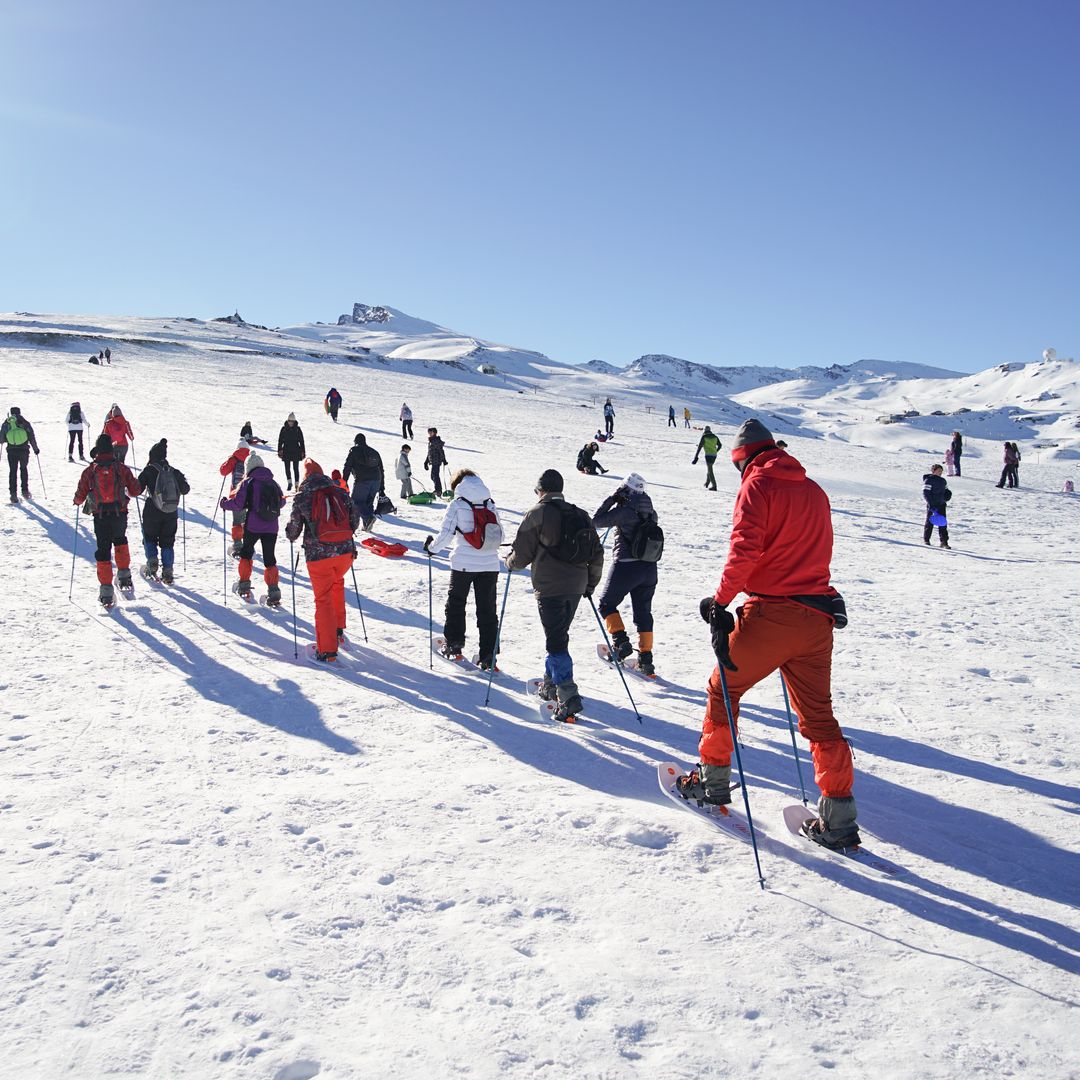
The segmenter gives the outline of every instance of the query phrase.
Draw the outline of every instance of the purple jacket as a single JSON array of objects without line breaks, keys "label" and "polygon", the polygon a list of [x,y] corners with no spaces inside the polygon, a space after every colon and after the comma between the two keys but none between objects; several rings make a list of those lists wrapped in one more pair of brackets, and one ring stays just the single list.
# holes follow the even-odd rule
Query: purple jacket
[{"label": "purple jacket", "polygon": [[278,534],[278,517],[267,518],[260,515],[255,508],[259,506],[263,488],[269,485],[276,491],[282,507],[286,501],[269,468],[257,467],[248,474],[232,497],[222,499],[221,505],[224,509],[240,511],[246,509],[245,529],[253,533],[264,534]]}]

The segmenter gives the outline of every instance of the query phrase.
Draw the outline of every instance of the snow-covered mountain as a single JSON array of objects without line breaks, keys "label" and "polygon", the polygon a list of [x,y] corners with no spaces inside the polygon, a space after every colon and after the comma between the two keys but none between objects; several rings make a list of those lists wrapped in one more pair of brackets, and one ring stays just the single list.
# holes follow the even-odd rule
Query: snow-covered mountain
[{"label": "snow-covered mountain", "polygon": [[[14,315],[0,317],[0,343],[96,352],[111,340],[179,353],[210,349],[252,357],[283,357],[330,364],[362,364],[471,385],[531,392],[556,403],[594,405],[610,395],[618,410],[638,408],[666,414],[667,406],[690,407],[696,424],[737,425],[750,415],[761,415],[779,434],[834,438],[859,444],[942,453],[942,437],[957,428],[969,439],[989,444],[1011,439],[1063,458],[1080,458],[1080,364],[1060,358],[999,365],[968,376],[937,367],[870,359],[826,367],[712,366],[661,354],[644,354],[623,369],[599,359],[578,366],[562,363],[534,350],[497,343],[412,316],[390,306],[358,303],[334,322],[317,322],[270,328],[243,319],[238,313],[217,319]],[[339,378],[327,371],[328,386]]]}]

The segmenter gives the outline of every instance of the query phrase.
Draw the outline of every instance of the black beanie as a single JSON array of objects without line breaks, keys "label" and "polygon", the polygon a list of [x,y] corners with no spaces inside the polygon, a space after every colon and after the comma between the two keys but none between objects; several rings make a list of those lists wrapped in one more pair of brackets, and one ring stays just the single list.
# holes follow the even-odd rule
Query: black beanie
[{"label": "black beanie", "polygon": [[163,437],[159,442],[151,446],[149,453],[149,460],[154,461],[165,461],[167,456],[167,440]]},{"label": "black beanie", "polygon": [[113,452],[113,444],[109,435],[102,433],[97,438],[94,445],[93,455],[107,454],[111,455]]},{"label": "black beanie", "polygon": [[359,445],[366,446],[366,436],[362,433],[357,433],[354,438],[354,444]]},{"label": "black beanie", "polygon": [[745,421],[736,436],[731,453],[731,458],[734,463],[742,462],[760,450],[774,445],[773,435],[757,418],[752,418]]},{"label": "black beanie", "polygon": [[21,412],[20,408],[16,406],[12,406],[10,409],[10,413],[15,416],[21,416]]},{"label": "black beanie", "polygon": [[538,490],[548,493],[562,493],[564,489],[564,481],[562,475],[557,471],[553,469],[547,469],[540,476],[536,486]]}]

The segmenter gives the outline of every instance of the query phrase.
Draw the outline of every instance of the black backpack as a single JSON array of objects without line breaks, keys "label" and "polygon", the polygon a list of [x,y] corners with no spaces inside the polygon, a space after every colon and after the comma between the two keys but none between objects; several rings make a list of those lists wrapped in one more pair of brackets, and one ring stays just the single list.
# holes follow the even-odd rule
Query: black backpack
[{"label": "black backpack", "polygon": [[658,562],[662,556],[664,545],[664,533],[655,516],[638,513],[640,522],[629,545],[631,557],[636,560],[647,562]]},{"label": "black backpack", "polygon": [[599,537],[588,513],[577,506],[561,501],[554,501],[548,505],[555,507],[560,516],[560,537],[556,544],[550,547],[540,542],[540,546],[553,557],[562,562],[581,567],[587,566],[598,557],[602,557],[602,548]]},{"label": "black backpack", "polygon": [[275,519],[280,517],[282,493],[276,481],[271,480],[267,481],[260,481],[257,504],[254,511],[265,520]]},{"label": "black backpack", "polygon": [[81,424],[81,406],[76,405],[72,405],[68,412],[67,423],[76,425]]}]

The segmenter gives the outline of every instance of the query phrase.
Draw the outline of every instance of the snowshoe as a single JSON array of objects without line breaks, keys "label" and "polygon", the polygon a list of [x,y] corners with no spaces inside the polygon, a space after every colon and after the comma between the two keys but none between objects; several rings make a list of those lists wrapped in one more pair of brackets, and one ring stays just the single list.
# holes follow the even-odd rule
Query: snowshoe
[{"label": "snowshoe", "polygon": [[807,818],[800,827],[799,831],[801,835],[815,843],[834,851],[846,851],[858,848],[862,840],[857,828],[837,839],[831,839],[827,837],[828,830],[820,818]]},{"label": "snowshoe", "polygon": [[114,589],[112,584],[106,584],[102,583],[99,588],[99,602],[106,610],[110,609],[114,606],[115,600]]},{"label": "snowshoe", "polygon": [[232,585],[232,591],[242,599],[246,603],[255,603],[250,580],[248,579],[239,579]]},{"label": "snowshoe", "polygon": [[282,596],[280,586],[268,586],[268,591],[266,595],[265,602],[268,607],[277,608],[281,606]]},{"label": "snowshoe", "polygon": [[162,570],[160,579],[163,585],[172,585],[174,582],[173,567],[164,567]]},{"label": "snowshoe", "polygon": [[697,803],[698,805],[707,804],[718,806],[724,806],[730,804],[731,800],[730,791],[730,767],[728,771],[728,780],[721,786],[711,784],[707,786],[702,778],[699,765],[696,769],[677,778],[675,786],[678,793],[683,799]]},{"label": "snowshoe", "polygon": [[116,580],[116,585],[119,590],[125,593],[132,592],[134,587],[130,568],[117,569]]},{"label": "snowshoe", "polygon": [[457,662],[463,659],[463,647],[444,642],[438,649],[438,654],[444,658],[453,662]]},{"label": "snowshoe", "polygon": [[575,694],[565,702],[559,702],[551,715],[551,719],[565,723],[574,723],[583,711],[583,704],[580,696]]},{"label": "snowshoe", "polygon": [[611,638],[611,643],[615,654],[620,662],[624,660],[634,652],[633,647],[625,630],[615,631]]}]

